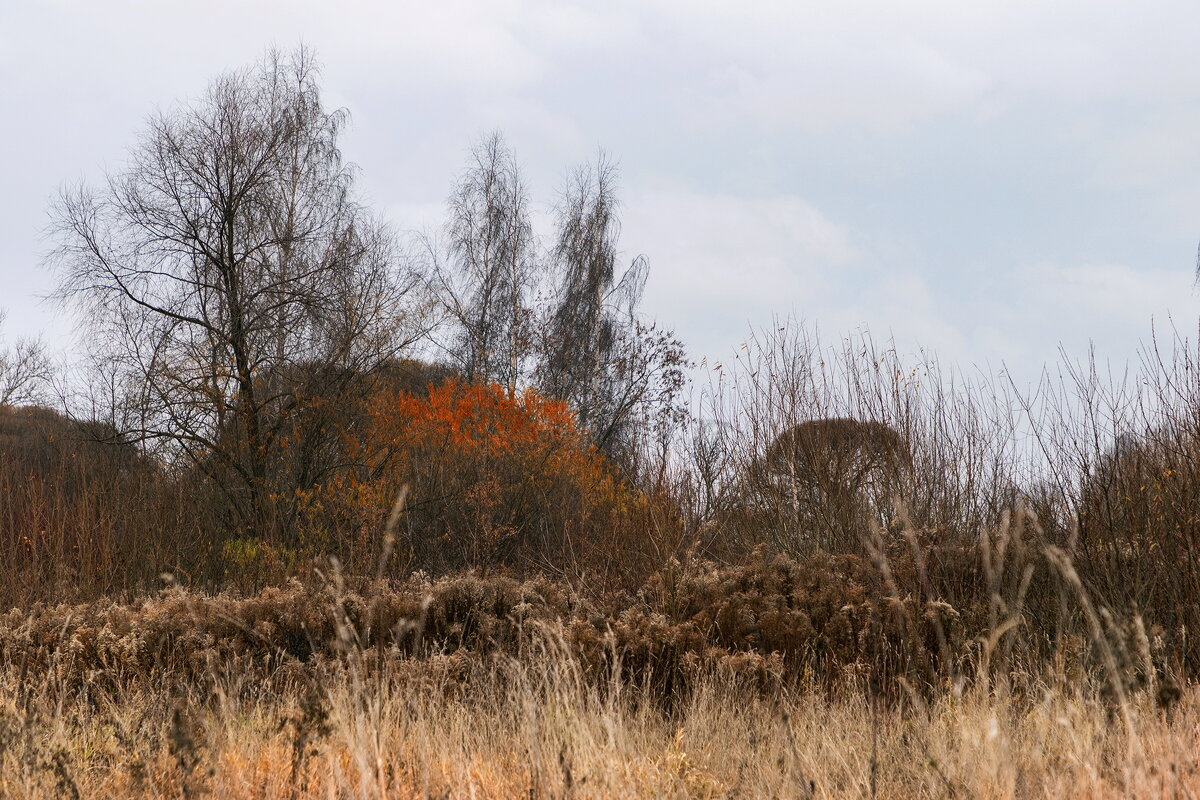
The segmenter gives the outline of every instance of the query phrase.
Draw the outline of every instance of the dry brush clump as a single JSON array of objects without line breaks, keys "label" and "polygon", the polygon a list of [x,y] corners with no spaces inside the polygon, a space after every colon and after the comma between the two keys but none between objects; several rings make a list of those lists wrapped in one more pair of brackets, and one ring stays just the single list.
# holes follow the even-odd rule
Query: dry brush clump
[{"label": "dry brush clump", "polygon": [[269,683],[292,680],[298,673],[366,654],[374,665],[441,655],[481,664],[499,655],[526,660],[543,658],[546,636],[588,677],[602,682],[615,671],[670,703],[692,690],[698,676],[714,669],[757,686],[893,694],[898,678],[927,692],[960,676],[986,620],[978,613],[973,631],[949,603],[894,594],[884,573],[855,556],[827,556],[804,563],[761,555],[741,567],[701,562],[679,563],[651,577],[636,594],[606,601],[584,598],[566,585],[541,578],[527,580],[470,574],[434,579],[418,576],[399,582],[334,579],[297,581],[250,596],[212,595],[176,588],[131,603],[37,606],[0,616],[0,660],[40,674],[52,672],[67,684],[100,689],[156,681],[205,686],[211,675],[232,671]]},{"label": "dry brush clump", "polygon": [[257,678],[284,680],[298,668],[355,652],[371,652],[374,647],[386,654],[464,651],[476,655],[516,647],[524,623],[565,618],[578,601],[555,584],[462,576],[434,582],[417,578],[396,589],[365,585],[357,591],[336,583],[305,586],[298,581],[251,596],[207,595],[175,588],[131,603],[98,602],[86,605],[35,606],[32,610],[12,610],[0,624],[0,659],[39,673],[54,669],[68,683],[83,680],[86,675],[107,673],[133,683],[165,679],[183,685],[206,681],[213,672],[250,670]]},{"label": "dry brush clump", "polygon": [[[327,631],[335,653],[268,669],[254,659],[225,662],[201,659],[189,679],[174,650],[172,670],[149,680],[117,664],[57,667],[70,653],[51,653],[43,664],[5,658],[0,666],[0,793],[19,797],[444,798],[613,797],[785,798],[1042,797],[1185,797],[1200,789],[1200,765],[1192,755],[1200,744],[1200,699],[1189,689],[1168,714],[1136,696],[1119,713],[1099,691],[1041,683],[1022,696],[1004,695],[976,687],[926,698],[914,691],[897,703],[862,692],[800,692],[795,680],[751,680],[750,654],[727,651],[725,659],[696,667],[690,688],[664,706],[658,685],[616,668],[598,676],[570,651],[569,635],[559,626],[531,623],[515,648],[496,649],[487,657],[467,649],[406,654],[359,643],[346,623]],[[458,583],[457,595],[477,598],[480,587]],[[469,600],[470,608],[492,607],[497,596]],[[201,623],[192,622],[199,641],[206,639]]]}]

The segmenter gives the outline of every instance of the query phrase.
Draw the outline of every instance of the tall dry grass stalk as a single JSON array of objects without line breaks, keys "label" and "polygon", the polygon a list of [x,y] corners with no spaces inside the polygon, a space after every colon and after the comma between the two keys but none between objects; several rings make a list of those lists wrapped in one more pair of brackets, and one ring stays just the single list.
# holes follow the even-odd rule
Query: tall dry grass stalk
[{"label": "tall dry grass stalk", "polygon": [[1073,693],[1044,684],[1018,699],[976,691],[878,706],[865,694],[821,695],[778,688],[762,693],[720,670],[705,674],[687,696],[666,709],[643,685],[614,673],[600,682],[588,679],[560,645],[560,631],[538,638],[539,657],[482,659],[460,654],[369,667],[360,657],[299,672],[273,687],[216,664],[208,682],[189,684],[155,681],[109,693],[6,667],[0,679],[0,795],[26,798],[197,797],[242,798],[622,798],[677,797],[883,798],[1188,797],[1200,790],[1200,695],[1191,690],[1169,716],[1144,703],[1133,703],[1124,724],[1113,724],[1112,708],[1100,694]]}]

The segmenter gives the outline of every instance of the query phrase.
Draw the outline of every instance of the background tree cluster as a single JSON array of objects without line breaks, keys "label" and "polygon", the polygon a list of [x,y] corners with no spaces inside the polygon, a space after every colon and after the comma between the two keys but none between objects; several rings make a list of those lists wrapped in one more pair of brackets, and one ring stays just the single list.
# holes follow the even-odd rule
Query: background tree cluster
[{"label": "background tree cluster", "polygon": [[[63,192],[55,210],[57,299],[80,315],[88,348],[86,413],[100,412],[114,441],[137,444],[196,495],[210,525],[240,540],[296,549],[311,533],[311,499],[365,469],[362,459],[386,412],[417,426],[416,398],[452,373],[465,386],[497,387],[536,428],[551,408],[530,398],[558,404],[615,475],[637,476],[683,414],[680,398],[686,361],[681,343],[637,314],[647,263],[640,257],[621,268],[615,168],[604,158],[573,173],[557,206],[555,230],[545,246],[534,229],[531,201],[513,154],[498,133],[479,143],[450,195],[443,235],[426,237],[428,258],[417,258],[356,196],[354,167],[343,160],[339,140],[347,115],[324,105],[313,55],[303,49],[290,54],[270,53],[255,66],[218,77],[198,100],[152,116],[124,167],[98,187],[79,185]],[[43,364],[20,345],[0,360],[0,401],[19,401]],[[396,394],[398,372],[430,355],[447,367],[416,370],[434,379]],[[389,457],[374,453],[371,469],[401,485],[417,475],[380,468]],[[452,499],[462,503],[477,487],[457,483]]]}]

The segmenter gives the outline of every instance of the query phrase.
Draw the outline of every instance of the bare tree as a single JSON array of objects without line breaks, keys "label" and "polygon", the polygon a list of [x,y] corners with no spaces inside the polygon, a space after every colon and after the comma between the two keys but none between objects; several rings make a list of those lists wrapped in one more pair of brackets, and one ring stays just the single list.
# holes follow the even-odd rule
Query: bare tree
[{"label": "bare tree", "polygon": [[[39,339],[19,338],[9,347],[0,348],[0,406],[32,404],[41,399],[43,388],[52,377],[52,367],[43,345]],[[5,322],[6,312],[0,311],[0,327]]]},{"label": "bare tree", "polygon": [[272,52],[252,68],[223,75],[196,102],[153,115],[124,169],[97,191],[83,186],[64,191],[55,210],[59,245],[51,261],[61,280],[55,297],[76,307],[107,387],[120,400],[117,413],[128,433],[201,470],[225,495],[234,524],[263,536],[279,523],[274,500],[294,495],[295,481],[278,467],[280,449],[289,446],[310,397],[335,406],[340,391],[351,391],[414,337],[413,319],[405,314],[404,298],[415,283],[396,268],[393,236],[354,199],[354,167],[343,161],[337,142],[347,114],[323,106],[313,55],[303,49],[286,56]]},{"label": "bare tree", "polygon": [[449,217],[446,225],[451,269],[438,268],[436,272],[445,302],[456,327],[455,339],[450,348],[454,364],[468,381],[493,381],[504,385],[512,396],[525,373],[530,350],[530,297],[537,279],[535,242],[527,192],[512,152],[499,133],[494,133],[471,150],[471,164],[458,181],[449,199]]},{"label": "bare tree", "polygon": [[648,272],[647,260],[639,255],[618,277],[619,224],[615,166],[602,155],[595,164],[580,168],[570,177],[558,210],[558,228],[553,257],[557,293],[544,323],[542,360],[538,370],[538,383],[545,393],[572,402],[582,426],[590,431],[599,445],[611,455],[626,456],[641,444],[636,440],[651,427],[664,434],[683,412],[677,400],[684,383],[683,369],[687,363],[682,344],[669,332],[641,322],[637,313]]}]

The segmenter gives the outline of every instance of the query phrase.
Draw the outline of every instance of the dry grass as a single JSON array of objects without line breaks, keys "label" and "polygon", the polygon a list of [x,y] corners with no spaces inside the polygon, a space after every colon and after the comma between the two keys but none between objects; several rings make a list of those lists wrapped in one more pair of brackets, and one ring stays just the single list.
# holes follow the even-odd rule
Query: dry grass
[{"label": "dry grass", "polygon": [[[652,584],[628,608],[602,611],[552,582],[466,576],[353,588],[335,577],[323,585],[294,585],[245,598],[172,591],[130,604],[41,607],[0,617],[0,798],[434,798],[1189,797],[1200,788],[1194,752],[1200,752],[1200,691],[1189,689],[1165,710],[1155,685],[1123,674],[1115,695],[1104,672],[1062,659],[1008,674],[944,670],[922,686],[901,671],[879,670],[902,654],[867,651],[854,660],[800,658],[812,642],[781,652],[732,635],[722,616],[765,618],[780,603],[803,603],[814,620],[831,587],[819,584],[820,570],[777,559],[738,569],[704,568]],[[866,579],[846,591],[869,594]]]},{"label": "dry grass", "polygon": [[1168,716],[1143,698],[1132,700],[1129,732],[1100,697],[1046,686],[1020,700],[980,692],[946,693],[928,706],[916,700],[885,706],[860,693],[827,694],[787,690],[757,691],[719,671],[707,673],[685,700],[666,710],[640,687],[618,679],[589,682],[549,636],[541,658],[480,660],[458,654],[390,660],[381,669],[359,656],[305,668],[268,687],[233,670],[217,669],[208,685],[145,681],[113,692],[91,690],[89,681],[69,686],[46,674],[31,677],[10,664],[0,678],[0,796],[31,798],[195,797],[254,798],[844,797],[1190,797],[1200,790],[1194,753],[1200,752],[1200,693],[1190,691]]}]

